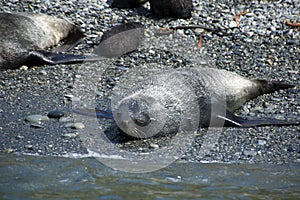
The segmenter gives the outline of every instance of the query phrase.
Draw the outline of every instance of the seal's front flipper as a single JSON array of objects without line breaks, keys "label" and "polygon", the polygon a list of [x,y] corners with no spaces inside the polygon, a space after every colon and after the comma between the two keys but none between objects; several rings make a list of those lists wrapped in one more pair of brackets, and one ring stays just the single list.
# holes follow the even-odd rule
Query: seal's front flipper
[{"label": "seal's front flipper", "polygon": [[224,126],[227,127],[240,127],[244,128],[249,127],[268,126],[268,125],[281,126],[298,125],[300,124],[300,120],[298,121],[289,121],[274,119],[247,119],[239,117],[227,111],[226,114],[226,116],[216,115],[216,118],[224,120]]},{"label": "seal's front flipper", "polygon": [[30,51],[25,63],[30,66],[36,65],[49,64],[51,65],[60,64],[80,63],[86,61],[98,61],[104,59],[98,56],[90,56],[74,54],[70,54],[58,53],[44,51],[40,50],[41,51]]},{"label": "seal's front flipper", "polygon": [[86,109],[74,109],[73,112],[80,115],[95,117],[110,119],[113,119],[113,116],[112,111],[108,110],[97,110],[99,109],[95,110],[88,109],[84,108]]}]

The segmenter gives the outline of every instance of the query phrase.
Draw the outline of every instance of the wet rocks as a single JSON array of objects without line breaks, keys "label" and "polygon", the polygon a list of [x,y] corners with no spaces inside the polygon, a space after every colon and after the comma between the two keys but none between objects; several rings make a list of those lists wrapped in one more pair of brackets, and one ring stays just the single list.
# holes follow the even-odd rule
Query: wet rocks
[{"label": "wet rocks", "polygon": [[62,117],[66,114],[62,111],[58,110],[53,110],[49,112],[47,116],[35,114],[36,115],[30,115],[25,118],[25,121],[29,123],[30,123],[30,127],[35,128],[44,128],[44,126],[43,122],[49,121],[51,117],[52,118],[54,119],[59,118],[58,123],[63,123],[63,125],[62,126],[66,128],[79,129],[84,129],[85,127],[85,125],[83,123],[79,122],[73,122],[73,119],[70,117]]}]

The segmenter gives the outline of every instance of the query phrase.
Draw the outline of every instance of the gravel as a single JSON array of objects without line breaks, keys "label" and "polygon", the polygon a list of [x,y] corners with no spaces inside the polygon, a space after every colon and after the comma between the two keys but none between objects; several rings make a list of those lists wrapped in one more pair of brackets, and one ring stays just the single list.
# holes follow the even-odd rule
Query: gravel
[{"label": "gravel", "polygon": [[[68,19],[81,27],[86,36],[80,45],[74,48],[73,53],[93,53],[93,47],[99,43],[101,34],[112,26],[122,22],[137,21],[145,25],[148,30],[155,30],[163,27],[185,25],[204,25],[210,28],[225,28],[229,26],[234,27],[233,18],[239,13],[248,12],[238,20],[239,28],[227,30],[227,36],[221,36],[208,32],[203,38],[201,53],[188,52],[189,48],[196,46],[202,29],[196,29],[178,30],[179,35],[186,36],[187,40],[180,40],[179,44],[175,41],[153,41],[147,40],[142,48],[138,51],[114,60],[108,64],[110,71],[105,72],[108,78],[105,84],[106,90],[97,91],[98,95],[109,93],[110,89],[119,82],[116,76],[129,69],[135,68],[153,63],[173,67],[186,67],[208,62],[214,67],[231,71],[250,78],[284,81],[297,86],[294,88],[260,96],[241,107],[236,114],[250,118],[259,117],[269,117],[281,119],[291,118],[299,120],[300,112],[299,84],[300,78],[299,72],[300,62],[300,35],[299,28],[293,28],[285,25],[284,20],[289,19],[293,22],[300,22],[300,1],[287,0],[277,1],[194,1],[194,10],[191,18],[186,20],[156,19],[151,16],[148,3],[141,8],[120,10],[109,8],[105,1],[62,1],[54,0],[20,1],[10,0],[0,2],[0,12],[40,12]],[[30,153],[42,155],[61,155],[69,153],[88,153],[78,136],[78,130],[64,127],[65,121],[60,122],[54,119],[44,122],[40,128],[34,128],[24,120],[27,116],[35,114],[44,115],[55,109],[64,113],[64,119],[72,123],[72,101],[79,101],[78,97],[73,96],[75,80],[81,68],[81,64],[44,66],[29,68],[25,67],[15,70],[0,71],[0,152],[13,152]],[[222,129],[219,139],[208,151],[203,153],[203,143],[209,135],[207,129],[201,129],[183,159],[192,162],[269,162],[273,163],[300,162],[300,126],[278,127],[268,126],[266,127],[240,129],[234,128],[226,128]],[[146,142],[152,149],[160,148],[160,144],[150,140]],[[158,48],[160,44],[164,45],[168,49]]]}]

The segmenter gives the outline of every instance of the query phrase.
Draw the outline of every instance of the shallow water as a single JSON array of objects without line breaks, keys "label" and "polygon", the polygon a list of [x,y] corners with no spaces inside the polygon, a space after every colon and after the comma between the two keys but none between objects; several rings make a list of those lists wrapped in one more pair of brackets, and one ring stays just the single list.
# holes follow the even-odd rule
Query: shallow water
[{"label": "shallow water", "polygon": [[292,163],[279,165],[267,164],[232,164],[202,163],[175,163],[164,169],[150,173],[138,174],[131,174],[123,172],[115,171],[103,165],[94,158],[83,158],[79,159],[67,158],[8,155],[0,155],[0,199],[110,199],[228,199],[255,199],[276,198],[295,199],[300,196],[300,163]]}]

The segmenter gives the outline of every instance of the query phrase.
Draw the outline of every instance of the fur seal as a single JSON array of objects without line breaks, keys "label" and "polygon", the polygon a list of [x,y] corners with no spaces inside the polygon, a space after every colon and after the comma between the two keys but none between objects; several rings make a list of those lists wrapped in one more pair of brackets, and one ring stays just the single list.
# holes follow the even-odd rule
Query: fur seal
[{"label": "fur seal", "polygon": [[[95,58],[83,56],[84,55],[63,54],[58,52],[66,51],[74,47],[81,40],[84,35],[80,29],[71,23],[55,17],[43,14],[15,13],[0,13],[0,69],[5,69],[9,68],[12,69],[17,68],[24,64],[34,65],[35,64],[56,64],[77,62],[81,62],[87,60],[94,60]],[[55,49],[56,52],[51,52],[45,50],[52,47],[53,47],[61,42],[63,42],[61,46]]]},{"label": "fur seal", "polygon": [[[231,72],[212,68],[202,67],[204,68],[177,69],[167,72],[156,74],[141,81],[135,78],[128,79],[127,77],[137,77],[136,74],[126,74],[125,79],[120,81],[118,85],[113,91],[111,107],[113,112],[97,112],[96,116],[107,118],[113,118],[120,129],[128,135],[138,138],[145,138],[153,136],[159,132],[162,134],[170,134],[178,131],[179,126],[192,126],[195,120],[199,120],[199,127],[219,126],[232,127],[252,127],[268,125],[276,125],[280,126],[289,125],[299,125],[299,121],[288,121],[273,119],[247,119],[237,116],[232,113],[247,101],[263,94],[270,93],[282,89],[286,89],[294,86],[280,82],[260,80],[250,80]],[[74,112],[81,114],[86,114],[81,109]],[[157,127],[160,127],[158,132]]]}]

